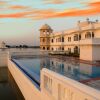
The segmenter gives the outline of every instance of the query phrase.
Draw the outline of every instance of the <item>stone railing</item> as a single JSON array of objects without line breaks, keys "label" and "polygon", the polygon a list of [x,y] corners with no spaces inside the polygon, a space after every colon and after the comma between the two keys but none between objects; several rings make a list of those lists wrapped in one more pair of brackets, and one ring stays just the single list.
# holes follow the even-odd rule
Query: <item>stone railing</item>
[{"label": "stone railing", "polygon": [[78,82],[63,76],[51,71],[47,69],[43,69],[42,71],[41,80],[41,93],[45,93],[45,98],[47,94],[48,99],[45,100],[100,100],[100,91],[98,90],[96,90],[92,88]]}]

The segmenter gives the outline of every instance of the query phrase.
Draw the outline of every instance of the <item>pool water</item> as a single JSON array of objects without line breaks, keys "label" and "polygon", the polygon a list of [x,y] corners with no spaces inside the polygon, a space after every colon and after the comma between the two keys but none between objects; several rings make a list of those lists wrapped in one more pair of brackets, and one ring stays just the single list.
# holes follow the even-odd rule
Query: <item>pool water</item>
[{"label": "pool water", "polygon": [[40,71],[42,68],[46,68],[51,70],[55,72],[70,78],[78,81],[81,81],[90,79],[100,77],[100,67],[93,66],[88,64],[80,63],[76,61],[70,61],[69,59],[65,61],[62,60],[57,58],[51,57],[37,57],[35,58],[24,58],[14,59],[14,61],[18,64],[33,77],[38,81],[40,82]]}]

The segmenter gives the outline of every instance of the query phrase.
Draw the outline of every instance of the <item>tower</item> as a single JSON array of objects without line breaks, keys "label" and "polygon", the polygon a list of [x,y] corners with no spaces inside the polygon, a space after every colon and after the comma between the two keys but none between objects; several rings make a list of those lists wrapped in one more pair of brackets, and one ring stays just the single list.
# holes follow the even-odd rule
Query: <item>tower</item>
[{"label": "tower", "polygon": [[49,25],[46,24],[44,25],[40,28],[40,46],[41,50],[46,51],[50,50],[50,35],[53,31]]}]

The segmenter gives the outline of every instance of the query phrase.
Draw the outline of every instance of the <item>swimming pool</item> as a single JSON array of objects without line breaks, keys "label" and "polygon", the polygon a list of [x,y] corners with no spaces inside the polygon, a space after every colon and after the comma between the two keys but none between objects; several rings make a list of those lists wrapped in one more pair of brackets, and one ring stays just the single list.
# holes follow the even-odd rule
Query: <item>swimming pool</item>
[{"label": "swimming pool", "polygon": [[70,61],[69,59],[65,61],[64,61],[61,59],[60,59],[53,57],[45,56],[47,57],[42,57],[26,58],[17,58],[12,60],[17,63],[17,64],[21,66],[22,69],[26,72],[38,82],[40,83],[40,71],[42,68],[46,68],[51,70],[55,72],[70,78],[81,82],[82,81],[91,79],[100,77],[100,67],[94,66],[88,64],[80,63],[76,61]]}]

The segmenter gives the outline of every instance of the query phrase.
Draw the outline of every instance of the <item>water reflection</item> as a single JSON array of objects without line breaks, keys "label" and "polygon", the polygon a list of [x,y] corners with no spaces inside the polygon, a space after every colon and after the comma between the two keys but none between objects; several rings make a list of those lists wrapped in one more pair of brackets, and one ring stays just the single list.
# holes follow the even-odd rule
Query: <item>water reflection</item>
[{"label": "water reflection", "polygon": [[8,70],[8,68],[6,67],[0,67],[0,100],[24,100],[24,99],[20,91],[15,82],[13,78]]},{"label": "water reflection", "polygon": [[100,77],[100,67],[98,67],[82,63],[80,63],[77,61],[72,61],[69,59],[68,59],[65,61],[64,61],[61,59],[56,58],[52,57],[47,56],[49,57],[44,57],[28,58],[22,58],[14,59],[16,63],[17,63],[26,71],[33,77],[37,80],[40,80],[40,71],[42,68],[46,68],[54,71],[55,72],[56,72],[65,76],[73,79],[79,81],[88,80],[88,79]]},{"label": "water reflection", "polygon": [[69,59],[68,59],[65,61],[64,61],[61,59],[50,57],[49,59],[49,57],[45,59],[44,58],[40,59],[41,65],[42,66],[46,67],[47,68],[63,75],[79,81],[83,80],[87,80],[87,79],[100,77],[100,67],[94,66],[88,64],[80,63],[76,61],[72,61]]}]

